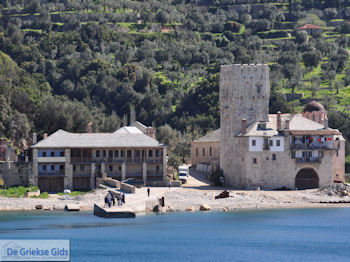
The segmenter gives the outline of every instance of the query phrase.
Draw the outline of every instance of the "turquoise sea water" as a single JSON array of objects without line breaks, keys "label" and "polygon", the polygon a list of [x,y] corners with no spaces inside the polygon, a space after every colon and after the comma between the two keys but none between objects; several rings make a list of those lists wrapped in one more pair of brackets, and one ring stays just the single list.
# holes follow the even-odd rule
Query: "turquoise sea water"
[{"label": "turquoise sea water", "polygon": [[179,213],[163,215],[153,215],[139,216],[135,219],[105,219],[94,216],[90,213],[44,212],[0,212],[0,239],[71,239],[71,261],[246,261],[350,261],[350,208],[335,208],[333,209],[310,209],[251,211],[228,213],[218,213],[214,212],[202,213]]}]

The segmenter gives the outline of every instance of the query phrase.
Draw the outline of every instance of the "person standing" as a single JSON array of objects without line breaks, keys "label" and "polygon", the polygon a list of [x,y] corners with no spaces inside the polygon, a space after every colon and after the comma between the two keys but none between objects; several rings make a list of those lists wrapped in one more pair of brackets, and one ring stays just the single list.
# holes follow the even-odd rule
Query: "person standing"
[{"label": "person standing", "polygon": [[171,181],[169,181],[168,184],[169,190],[171,186]]},{"label": "person standing", "polygon": [[150,188],[148,186],[147,191],[148,197],[150,197]]},{"label": "person standing", "polygon": [[122,197],[122,203],[125,204],[125,194],[123,192]]}]

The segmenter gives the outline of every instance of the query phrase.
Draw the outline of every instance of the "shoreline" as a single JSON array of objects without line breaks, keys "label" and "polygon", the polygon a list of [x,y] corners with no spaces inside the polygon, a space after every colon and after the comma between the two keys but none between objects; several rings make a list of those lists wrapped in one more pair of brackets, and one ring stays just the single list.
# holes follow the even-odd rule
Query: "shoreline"
[{"label": "shoreline", "polygon": [[[321,201],[350,201],[350,194],[343,196],[335,194],[333,188],[329,189],[316,189],[292,191],[275,191],[253,190],[229,190],[230,196],[227,198],[215,199],[215,196],[222,192],[223,189],[213,188],[198,189],[194,188],[183,188],[151,188],[151,196],[147,198],[146,188],[137,189],[136,194],[126,194],[126,207],[133,211],[138,215],[145,215],[153,213],[153,208],[158,202],[159,197],[165,197],[165,208],[162,208],[159,213],[198,212],[227,212],[284,209],[302,209],[325,208],[350,208],[350,203],[318,203]],[[12,198],[0,197],[0,212],[17,212],[36,211],[39,213],[43,211],[64,211],[66,205],[79,205],[81,212],[93,212],[94,203],[103,203],[104,197],[109,190],[99,189],[91,193],[75,197],[70,199],[66,199],[54,194],[47,199],[31,198]],[[200,211],[200,205],[209,205],[210,211]],[[43,209],[36,209],[35,205],[42,205]],[[77,211],[66,211],[69,212],[77,213]]]},{"label": "shoreline", "polygon": [[[161,214],[184,213],[202,213],[219,212],[228,213],[250,211],[278,210],[284,210],[288,209],[290,210],[297,209],[295,210],[308,209],[323,209],[350,208],[350,203],[343,203],[329,204],[317,203],[311,204],[309,205],[301,205],[279,206],[260,206],[254,207],[236,208],[224,210],[219,208],[219,209],[215,208],[207,211],[201,211],[198,209],[191,211],[187,211],[186,209],[178,210],[173,210],[163,212],[143,211],[137,211],[135,212],[138,216],[143,215],[148,215],[152,214],[157,215]],[[35,211],[37,213],[46,213],[63,212],[73,214],[85,213],[89,213],[93,214],[93,208],[81,208],[80,211],[67,211],[63,209],[39,209],[41,210],[35,209],[6,209],[0,207],[0,212],[20,212],[27,213]]]}]

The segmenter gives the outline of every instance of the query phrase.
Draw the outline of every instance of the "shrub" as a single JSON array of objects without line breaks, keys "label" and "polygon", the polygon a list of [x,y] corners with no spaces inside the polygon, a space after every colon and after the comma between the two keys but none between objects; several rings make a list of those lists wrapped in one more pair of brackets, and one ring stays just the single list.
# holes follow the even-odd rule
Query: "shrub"
[{"label": "shrub", "polygon": [[223,185],[222,180],[224,177],[222,169],[217,169],[217,170],[211,173],[209,178],[210,182],[214,184],[216,186],[221,186]]},{"label": "shrub", "polygon": [[49,194],[46,192],[44,192],[38,196],[33,196],[30,198],[36,198],[45,199],[49,198]]}]

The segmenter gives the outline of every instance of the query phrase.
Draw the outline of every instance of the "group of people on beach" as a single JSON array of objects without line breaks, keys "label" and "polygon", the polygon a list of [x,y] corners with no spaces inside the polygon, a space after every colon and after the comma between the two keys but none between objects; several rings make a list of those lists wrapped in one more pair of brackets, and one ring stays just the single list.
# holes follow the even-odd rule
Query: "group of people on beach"
[{"label": "group of people on beach", "polygon": [[117,195],[117,197],[115,198],[114,194],[110,191],[109,191],[107,195],[105,197],[105,205],[109,206],[107,207],[115,206],[115,203],[117,199],[117,202],[118,206],[125,204],[125,194]]}]

